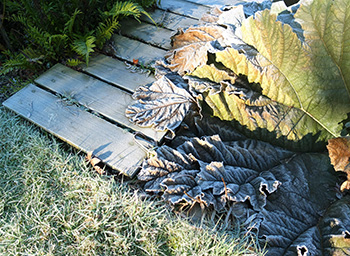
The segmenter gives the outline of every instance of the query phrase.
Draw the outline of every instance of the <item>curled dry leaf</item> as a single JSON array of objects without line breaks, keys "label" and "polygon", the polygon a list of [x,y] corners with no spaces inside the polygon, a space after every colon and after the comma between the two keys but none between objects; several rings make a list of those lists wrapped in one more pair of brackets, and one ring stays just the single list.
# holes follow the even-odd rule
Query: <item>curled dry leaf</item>
[{"label": "curled dry leaf", "polygon": [[216,7],[211,10],[210,13],[205,14],[202,16],[200,21],[204,23],[216,23],[220,25],[225,25],[236,26],[236,27],[240,26],[240,25],[243,19],[244,20],[246,12],[244,11],[244,7],[243,5],[240,5],[236,6],[226,6],[222,8],[220,8]]},{"label": "curled dry leaf", "polygon": [[181,75],[192,72],[198,67],[206,64],[208,59],[207,52],[214,51],[215,48],[212,43],[213,42],[220,39],[224,39],[224,37],[227,33],[227,30],[222,27],[213,25],[207,26],[201,26],[191,27],[185,30],[180,29],[177,34],[172,37],[172,43],[173,49],[167,52],[166,59],[169,64],[167,67],[173,71],[177,72]]},{"label": "curled dry leaf", "polygon": [[335,170],[345,172],[347,175],[347,181],[344,182],[341,186],[341,191],[344,191],[345,189],[350,190],[350,137],[341,137],[337,138],[331,139],[328,142],[327,148],[329,153],[329,156],[331,160],[331,164],[333,165]]},{"label": "curled dry leaf", "polygon": [[175,85],[171,80],[164,76],[162,77],[149,86],[145,86],[141,87],[135,92],[133,96],[138,102],[133,105],[128,107],[126,111],[126,115],[131,121],[140,126],[145,127],[153,127],[158,130],[162,131],[167,130],[173,131],[181,123],[192,104],[195,102],[193,98],[186,90]]}]

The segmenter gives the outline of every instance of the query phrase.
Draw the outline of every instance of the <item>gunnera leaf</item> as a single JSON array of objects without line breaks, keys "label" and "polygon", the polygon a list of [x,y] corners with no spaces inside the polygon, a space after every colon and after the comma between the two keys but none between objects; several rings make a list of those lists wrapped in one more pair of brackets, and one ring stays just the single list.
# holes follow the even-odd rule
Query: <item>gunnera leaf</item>
[{"label": "gunnera leaf", "polygon": [[[239,83],[239,78],[234,85],[228,82],[222,82],[218,84],[205,81],[199,81],[194,78],[190,78],[189,83],[191,87],[199,96],[196,97],[202,97],[211,109],[213,115],[223,120],[232,120],[237,121],[246,129],[254,133],[250,136],[266,141],[271,141],[277,145],[300,151],[324,150],[325,142],[329,137],[329,133],[322,133],[322,126],[316,122],[304,112],[297,108],[287,106],[279,103],[250,88],[245,84]],[[263,129],[270,135],[259,137]],[[305,129],[309,130],[314,129],[314,134],[309,132],[305,133]]]},{"label": "gunnera leaf", "polygon": [[215,52],[217,47],[225,46],[228,42],[233,40],[232,37],[234,35],[231,30],[222,27],[218,25],[205,25],[201,26],[196,26],[190,27],[185,30],[181,29],[172,38],[172,49],[166,53],[165,57],[168,63],[167,67],[172,71],[178,72],[181,76],[190,73],[198,67],[206,64],[208,60],[207,52]]},{"label": "gunnera leaf", "polygon": [[322,243],[324,247],[325,255],[350,255],[350,234],[349,230],[350,224],[350,196],[348,195],[333,204],[326,212],[322,220],[320,227],[321,231],[323,235]]},{"label": "gunnera leaf", "polygon": [[332,165],[333,165],[335,170],[338,171],[345,172],[347,175],[347,179],[341,186],[341,191],[344,191],[345,189],[350,190],[350,137],[341,137],[337,138],[331,139],[328,142],[327,148],[328,150]]},{"label": "gunnera leaf", "polygon": [[[138,178],[146,181],[145,190],[152,192],[162,193],[163,198],[173,204],[190,204],[198,203],[221,211],[229,207],[232,215],[246,225],[247,229],[256,228],[260,238],[267,242],[269,255],[338,255],[333,253],[343,251],[345,256],[349,249],[350,238],[349,205],[349,198],[337,201],[335,186],[337,179],[326,155],[317,153],[297,153],[273,146],[264,142],[248,139],[222,142],[218,135],[200,138],[189,138],[182,144],[173,149],[168,146],[163,146],[158,149],[155,156],[145,161]],[[172,168],[167,172],[154,172],[155,169],[162,169],[170,163],[177,168]]]},{"label": "gunnera leaf", "polygon": [[[197,69],[187,69],[188,74],[198,77],[195,88],[191,87],[213,110],[213,114],[224,120],[237,120],[250,130],[265,129],[276,134],[276,138],[283,137],[291,141],[299,141],[306,137],[314,137],[314,142],[324,142],[323,147],[328,139],[339,136],[342,129],[342,122],[350,111],[350,49],[350,2],[346,0],[327,1],[323,0],[304,0],[298,9],[295,5],[291,10],[285,9],[278,15],[271,11],[268,4],[263,7],[263,11],[255,13],[243,21],[240,27],[233,29],[227,24],[227,30],[234,34],[225,38],[225,44],[218,43],[219,39],[211,39],[211,45],[215,48],[199,53],[205,55],[196,57],[209,60],[192,66]],[[250,84],[259,84],[260,90],[244,85],[244,89],[235,81],[229,80],[227,76],[232,76],[232,72],[237,75],[243,75],[247,77]],[[189,48],[198,43],[187,37],[179,43]],[[207,29],[217,27],[217,23],[205,25]],[[309,150],[320,150],[310,145]],[[227,86],[222,86],[222,82],[227,82]],[[177,45],[175,36],[173,44]],[[212,93],[214,87],[217,93]],[[203,84],[199,86],[201,79]],[[208,83],[209,79],[213,84]],[[210,66],[205,66],[209,62]],[[211,56],[215,57],[214,61]]]},{"label": "gunnera leaf", "polygon": [[133,96],[134,99],[139,101],[135,104],[128,107],[126,111],[126,115],[131,121],[140,126],[145,127],[149,127],[151,126],[158,130],[170,130],[171,132],[180,124],[191,107],[191,106],[195,101],[188,91],[175,85],[172,81],[165,76],[163,76],[149,86],[142,86],[136,90]]},{"label": "gunnera leaf", "polygon": [[[339,134],[342,127],[338,123],[346,118],[346,114],[350,111],[350,100],[348,91],[350,87],[350,78],[344,77],[343,73],[347,73],[348,66],[343,61],[350,60],[350,55],[342,50],[348,42],[344,40],[350,35],[346,27],[350,20],[346,20],[344,9],[350,11],[350,6],[345,6],[348,1],[340,0],[333,4],[326,4],[333,2],[316,0],[309,4],[303,4],[295,15],[304,30],[305,44],[301,42],[290,26],[284,25],[280,22],[276,22],[277,17],[267,10],[257,14],[255,20],[251,17],[244,21],[242,27],[243,41],[257,50],[256,52],[249,52],[250,56],[244,58],[249,64],[235,67],[229,64],[238,52],[232,48],[216,54],[217,60],[232,69],[235,73],[247,75],[249,81],[261,84],[263,94],[273,100],[285,105],[295,107],[306,113],[312,121],[320,124],[330,135],[335,136]],[[331,29],[338,26],[346,30]],[[335,15],[342,15],[343,19],[338,19]],[[344,6],[339,6],[342,1]],[[317,22],[313,17],[317,16]],[[327,21],[325,16],[330,17]]]}]

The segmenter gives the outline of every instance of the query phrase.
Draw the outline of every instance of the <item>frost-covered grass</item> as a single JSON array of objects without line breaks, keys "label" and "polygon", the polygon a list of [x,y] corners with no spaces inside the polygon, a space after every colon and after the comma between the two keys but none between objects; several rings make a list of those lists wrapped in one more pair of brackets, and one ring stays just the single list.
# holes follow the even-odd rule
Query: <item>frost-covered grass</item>
[{"label": "frost-covered grass", "polygon": [[111,177],[99,176],[85,163],[83,155],[1,107],[0,109],[0,255],[7,255],[247,255],[253,252],[246,248],[255,248],[249,240],[231,232],[219,232],[195,226],[171,213],[163,202],[141,199],[135,190]]}]

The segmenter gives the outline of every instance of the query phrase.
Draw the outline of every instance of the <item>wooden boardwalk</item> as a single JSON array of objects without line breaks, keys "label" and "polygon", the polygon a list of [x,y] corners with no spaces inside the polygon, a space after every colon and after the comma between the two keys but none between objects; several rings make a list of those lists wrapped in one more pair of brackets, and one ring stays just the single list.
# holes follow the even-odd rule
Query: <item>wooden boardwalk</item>
[{"label": "wooden boardwalk", "polygon": [[[114,44],[110,45],[114,58],[103,55],[97,55],[92,58],[88,67],[84,67],[79,71],[57,64],[29,85],[4,102],[3,105],[63,140],[84,152],[92,152],[106,164],[126,175],[133,176],[137,171],[149,148],[157,145],[162,142],[165,132],[157,132],[149,128],[141,128],[130,123],[125,116],[125,109],[133,102],[132,93],[139,86],[154,82],[153,77],[139,71],[131,70],[129,65],[137,58],[141,64],[149,64],[162,57],[170,47],[170,37],[178,27],[186,27],[197,24],[200,17],[208,11],[213,2],[208,0],[161,0],[161,4],[151,15],[159,26],[153,25],[147,17],[143,17],[143,23],[131,20],[123,21],[121,34],[115,34],[113,40]],[[218,5],[232,4],[237,1],[218,0],[214,3]]]}]

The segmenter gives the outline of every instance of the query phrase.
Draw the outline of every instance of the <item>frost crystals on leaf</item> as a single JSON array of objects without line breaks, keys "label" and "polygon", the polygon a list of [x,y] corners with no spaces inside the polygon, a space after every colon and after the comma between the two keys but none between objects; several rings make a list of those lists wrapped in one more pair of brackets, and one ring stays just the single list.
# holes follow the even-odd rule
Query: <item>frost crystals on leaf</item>
[{"label": "frost crystals on leaf", "polygon": [[152,126],[158,130],[162,131],[167,130],[173,131],[182,121],[194,102],[193,97],[184,89],[177,86],[170,80],[164,76],[163,77],[154,82],[150,87],[144,86],[137,89],[133,96],[138,102],[131,106],[130,105],[126,111],[126,116],[133,122],[142,127],[148,127]]},{"label": "frost crystals on leaf", "polygon": [[[268,248],[268,255],[303,255],[307,252],[311,255],[332,255],[328,252],[349,252],[350,235],[349,206],[345,204],[350,199],[344,199],[333,204],[337,199],[335,187],[336,178],[326,155],[315,153],[296,153],[273,146],[267,143],[248,139],[222,142],[218,135],[207,137],[189,139],[174,149],[167,146],[160,147],[157,151],[156,156],[146,161],[138,178],[146,181],[145,190],[152,192],[163,193],[163,198],[173,204],[187,204],[192,205],[196,203],[221,211],[226,208],[231,208],[231,214],[249,228],[253,227],[257,229],[259,237],[267,242]],[[326,243],[327,247],[322,252],[322,243]],[[170,167],[167,171],[162,170],[165,166]],[[332,243],[338,246],[332,247]]]}]

